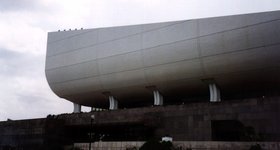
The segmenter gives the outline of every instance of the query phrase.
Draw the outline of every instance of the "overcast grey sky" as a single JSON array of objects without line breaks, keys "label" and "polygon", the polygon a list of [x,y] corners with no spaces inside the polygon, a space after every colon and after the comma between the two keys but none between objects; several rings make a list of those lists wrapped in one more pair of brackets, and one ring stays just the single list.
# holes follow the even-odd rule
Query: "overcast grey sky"
[{"label": "overcast grey sky", "polygon": [[108,26],[135,24],[153,22],[158,22],[199,18],[258,12],[280,10],[280,0],[0,0],[0,84],[0,120],[6,120],[7,118],[16,119],[21,119],[45,117],[49,114],[67,113],[72,112],[72,103],[57,97],[50,89],[46,81],[44,72],[46,49],[47,32],[73,28],[94,28]]}]

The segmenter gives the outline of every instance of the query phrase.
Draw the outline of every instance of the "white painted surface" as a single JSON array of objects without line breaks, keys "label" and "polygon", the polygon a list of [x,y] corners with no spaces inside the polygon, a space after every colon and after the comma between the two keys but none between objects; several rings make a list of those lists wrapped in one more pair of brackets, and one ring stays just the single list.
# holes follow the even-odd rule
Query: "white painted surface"
[{"label": "white painted surface", "polygon": [[[101,92],[108,91],[114,94],[122,104],[132,101],[131,97],[152,96],[145,87],[154,85],[165,95],[176,95],[177,89],[181,89],[186,93],[193,93],[192,89],[206,89],[208,85],[202,84],[201,80],[207,78],[214,78],[218,85],[222,88],[227,88],[233,86],[242,86],[243,83],[248,85],[259,82],[273,84],[280,83],[280,79],[269,80],[275,76],[280,75],[280,55],[279,51],[280,45],[280,11],[254,14],[181,21],[153,24],[128,26],[61,32],[50,32],[48,38],[48,45],[46,63],[46,77],[51,88],[58,96],[83,105],[107,108],[106,98]],[[274,72],[272,73],[262,73],[264,72]]]}]

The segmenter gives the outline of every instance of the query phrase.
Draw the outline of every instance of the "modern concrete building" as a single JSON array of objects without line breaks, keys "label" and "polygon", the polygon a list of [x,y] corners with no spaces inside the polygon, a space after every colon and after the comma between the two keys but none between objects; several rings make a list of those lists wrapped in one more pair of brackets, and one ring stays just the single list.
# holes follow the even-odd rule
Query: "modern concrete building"
[{"label": "modern concrete building", "polygon": [[[72,148],[76,146],[88,150],[90,144],[93,149],[127,149],[126,145],[135,145],[139,146],[149,139],[160,139],[167,135],[173,138],[174,143],[183,146],[177,148],[186,149],[190,148],[197,149],[248,149],[257,143],[264,149],[276,150],[280,149],[280,58],[280,11],[191,20],[128,26],[54,32],[49,33],[48,38],[46,66],[46,76],[51,88],[57,95],[74,103],[74,113],[54,115],[49,115],[45,118],[0,122],[0,150],[11,149],[27,150]],[[81,113],[81,105],[99,108],[87,113]]]},{"label": "modern concrete building", "polygon": [[46,66],[46,77],[51,88],[59,97],[64,98],[74,103],[74,112],[80,112],[81,105],[93,107],[115,109],[119,108],[136,107],[153,104],[158,105],[198,100],[207,97],[210,102],[218,102],[222,99],[229,99],[238,95],[245,96],[262,93],[269,91],[270,93],[279,87],[280,41],[280,11],[220,17],[159,23],[126,26],[79,30],[52,32],[48,34]]}]

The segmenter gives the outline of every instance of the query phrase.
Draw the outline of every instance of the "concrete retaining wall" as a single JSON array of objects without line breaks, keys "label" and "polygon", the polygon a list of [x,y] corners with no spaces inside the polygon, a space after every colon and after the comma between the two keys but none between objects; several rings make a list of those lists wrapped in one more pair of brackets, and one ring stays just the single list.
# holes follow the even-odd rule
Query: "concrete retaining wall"
[{"label": "concrete retaining wall", "polygon": [[[130,148],[134,148],[134,147],[138,149],[140,147],[145,143],[141,141],[136,142],[132,141],[134,142],[129,142],[123,141],[125,142],[98,142],[92,143],[91,149],[98,150],[125,150]],[[88,150],[89,148],[89,143],[75,143],[74,146],[75,147],[79,148],[83,150]]]},{"label": "concrete retaining wall", "polygon": [[[90,125],[90,115],[94,114],[96,118],[93,124],[101,126],[116,124],[124,124],[141,123],[145,125],[155,127],[154,134],[157,138],[167,135],[172,136],[174,141],[215,141],[212,137],[211,121],[216,120],[236,120],[240,122],[245,126],[252,127],[255,131],[257,133],[262,135],[264,141],[280,141],[280,127],[279,129],[280,119],[278,116],[280,115],[280,97],[266,97],[259,97],[247,99],[241,99],[225,101],[219,103],[201,102],[178,105],[139,108],[115,110],[113,111],[109,111],[85,113],[80,113],[68,115],[61,115],[57,118],[64,120],[68,126],[85,125]],[[135,138],[130,140],[136,140]]]},{"label": "concrete retaining wall", "polygon": [[[280,142],[223,142],[203,141],[175,141],[174,140],[173,145],[181,150],[189,149],[198,150],[249,150],[252,145],[254,145],[258,144],[265,150],[279,150],[280,148]],[[130,148],[136,148],[135,150],[139,148],[145,142],[129,142],[126,141],[122,142],[98,142],[92,143],[91,149],[98,150],[126,150]],[[88,150],[89,143],[75,143],[74,146],[79,148],[83,150]]]},{"label": "concrete retaining wall", "polygon": [[[15,147],[19,146],[24,150],[31,150],[31,146],[36,150],[38,146],[52,146],[56,145],[58,147],[75,143],[84,143],[88,141],[90,128],[90,117],[93,113],[96,118],[93,123],[93,132],[97,132],[96,135],[100,135],[105,134],[110,135],[108,139],[104,138],[103,140],[112,141],[144,141],[150,138],[159,138],[168,135],[172,137],[174,141],[234,141],[230,139],[215,138],[221,135],[228,135],[231,133],[239,133],[229,129],[232,125],[229,123],[215,127],[215,121],[234,121],[239,123],[244,126],[232,126],[242,131],[246,127],[251,127],[248,132],[254,131],[256,134],[250,133],[254,138],[243,137],[245,133],[239,134],[235,141],[247,141],[258,140],[270,142],[280,142],[280,96],[271,97],[264,96],[249,99],[225,100],[219,103],[199,102],[168,106],[148,107],[97,112],[84,113],[64,114],[53,116],[48,116],[47,118],[27,120],[9,121],[0,122],[0,148],[6,146]],[[272,147],[266,149],[280,149],[274,144],[265,144],[264,147]],[[230,132],[218,132],[213,129],[219,129],[221,128],[225,131],[229,130]],[[208,142],[194,142],[202,145]],[[227,144],[229,148],[234,147],[230,144]],[[247,147],[253,144],[249,143]],[[118,149],[118,143],[117,147],[111,146]],[[229,127],[225,129],[222,127]],[[185,145],[185,143],[179,145]],[[191,143],[191,146],[195,144]]]}]

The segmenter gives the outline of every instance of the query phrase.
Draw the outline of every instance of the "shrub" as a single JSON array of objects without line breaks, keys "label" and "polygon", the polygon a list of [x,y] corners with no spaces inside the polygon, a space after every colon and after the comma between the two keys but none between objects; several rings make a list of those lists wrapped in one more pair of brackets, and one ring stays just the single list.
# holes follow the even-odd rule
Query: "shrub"
[{"label": "shrub", "polygon": [[249,150],[262,150],[261,146],[258,144],[254,145],[252,145]]},{"label": "shrub", "polygon": [[130,147],[126,148],[126,150],[137,150],[137,148],[135,147]]},{"label": "shrub", "polygon": [[146,142],[141,146],[139,150],[172,150],[173,148],[173,146],[171,142],[160,142],[156,140],[152,139],[154,140],[150,140]]}]

